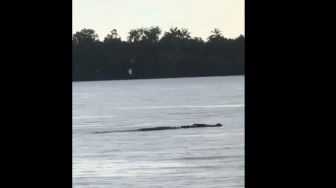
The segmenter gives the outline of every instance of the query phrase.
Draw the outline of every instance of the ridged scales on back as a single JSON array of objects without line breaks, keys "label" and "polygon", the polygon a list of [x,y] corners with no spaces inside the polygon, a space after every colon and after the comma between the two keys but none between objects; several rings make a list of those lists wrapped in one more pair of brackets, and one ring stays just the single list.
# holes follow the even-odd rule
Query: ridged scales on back
[{"label": "ridged scales on back", "polygon": [[105,131],[95,132],[92,134],[102,134],[106,133],[121,132],[132,132],[149,131],[167,130],[170,129],[178,129],[195,128],[213,127],[219,127],[223,125],[219,123],[216,124],[215,125],[201,124],[186,125],[180,126],[163,126],[147,128],[143,128],[131,130],[115,131]]}]

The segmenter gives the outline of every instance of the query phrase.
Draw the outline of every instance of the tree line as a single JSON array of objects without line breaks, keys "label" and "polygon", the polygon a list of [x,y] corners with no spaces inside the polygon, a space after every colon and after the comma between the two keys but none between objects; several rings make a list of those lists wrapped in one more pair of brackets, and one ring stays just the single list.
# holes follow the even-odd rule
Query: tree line
[{"label": "tree line", "polygon": [[152,27],[148,28],[140,28],[130,30],[125,41],[121,39],[116,29],[114,29],[105,37],[103,41],[98,40],[98,36],[93,29],[83,29],[73,34],[72,39],[73,58],[72,62],[73,68],[73,81],[107,80],[120,79],[162,78],[181,77],[212,76],[239,75],[244,75],[244,47],[245,37],[241,35],[234,39],[225,38],[219,29],[214,29],[209,37],[205,41],[201,38],[197,37],[192,37],[188,29],[175,27],[164,33],[160,39],[162,32],[159,27]]}]

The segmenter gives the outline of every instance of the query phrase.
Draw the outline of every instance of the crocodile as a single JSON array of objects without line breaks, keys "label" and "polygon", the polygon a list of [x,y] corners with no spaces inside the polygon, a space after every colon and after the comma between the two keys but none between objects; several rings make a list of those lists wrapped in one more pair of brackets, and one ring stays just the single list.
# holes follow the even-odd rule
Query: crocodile
[{"label": "crocodile", "polygon": [[167,130],[170,129],[179,129],[196,128],[213,127],[219,127],[223,125],[219,123],[218,123],[214,125],[204,124],[195,124],[191,125],[175,126],[160,126],[156,127],[142,128],[129,130],[113,131],[101,131],[93,132],[93,134],[102,134],[106,133],[121,132],[134,132],[151,131]]}]

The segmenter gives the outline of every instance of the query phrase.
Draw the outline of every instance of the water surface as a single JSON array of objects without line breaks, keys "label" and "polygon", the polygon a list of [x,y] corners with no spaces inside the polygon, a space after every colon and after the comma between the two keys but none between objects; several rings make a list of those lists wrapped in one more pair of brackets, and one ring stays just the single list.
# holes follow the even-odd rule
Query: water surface
[{"label": "water surface", "polygon": [[[244,187],[244,76],[238,76],[222,77],[182,78],[164,79],[128,80],[89,82],[73,82],[73,187],[188,187]],[[92,134],[92,132],[107,130],[125,130],[156,126],[174,126],[187,125],[192,123],[223,124],[221,127],[140,132],[125,132],[105,134]]]}]

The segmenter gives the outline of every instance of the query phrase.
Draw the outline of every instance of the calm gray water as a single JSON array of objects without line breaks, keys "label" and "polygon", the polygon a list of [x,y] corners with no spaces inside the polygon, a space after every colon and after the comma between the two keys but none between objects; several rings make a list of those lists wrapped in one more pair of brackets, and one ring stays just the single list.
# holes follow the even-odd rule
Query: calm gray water
[{"label": "calm gray water", "polygon": [[[149,188],[154,187],[192,187],[205,188],[216,187],[220,188],[229,187],[244,187],[244,76],[185,78],[86,82],[73,82],[73,187],[114,187],[118,188],[129,187]],[[223,127],[188,129],[183,129],[143,132],[126,132],[103,134],[91,134],[95,131],[112,130],[124,130],[163,125],[179,126],[194,123],[205,123],[209,124],[222,123]]]}]

